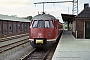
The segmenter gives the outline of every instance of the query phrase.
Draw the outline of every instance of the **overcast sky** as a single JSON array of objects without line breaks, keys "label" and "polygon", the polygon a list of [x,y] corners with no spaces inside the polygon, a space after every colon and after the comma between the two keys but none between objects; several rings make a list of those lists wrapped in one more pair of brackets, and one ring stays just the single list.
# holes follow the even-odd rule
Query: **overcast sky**
[{"label": "overcast sky", "polygon": [[[13,15],[18,15],[16,16],[21,17],[34,16],[38,14],[38,11],[40,14],[43,10],[42,9],[42,4],[39,4],[35,5],[32,3],[39,2],[54,1],[54,2],[57,1],[73,1],[71,0],[0,0],[0,14],[6,15],[10,15],[8,16]],[[45,4],[45,12],[55,16],[57,18],[61,20],[61,13],[63,13],[68,14],[66,13],[72,14],[72,3],[61,3],[55,4],[56,3],[52,4]],[[84,3],[90,3],[90,0],[79,0],[79,12],[83,9]]]}]

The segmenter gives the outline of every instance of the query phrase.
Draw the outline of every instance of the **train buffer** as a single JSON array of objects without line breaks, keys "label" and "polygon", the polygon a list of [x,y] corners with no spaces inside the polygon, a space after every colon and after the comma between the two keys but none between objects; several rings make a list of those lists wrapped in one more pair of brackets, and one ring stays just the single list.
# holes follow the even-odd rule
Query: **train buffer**
[{"label": "train buffer", "polygon": [[52,58],[52,60],[90,60],[90,39],[78,39],[74,38],[74,37],[70,31],[64,30],[64,31],[61,37],[56,49],[54,54]]}]

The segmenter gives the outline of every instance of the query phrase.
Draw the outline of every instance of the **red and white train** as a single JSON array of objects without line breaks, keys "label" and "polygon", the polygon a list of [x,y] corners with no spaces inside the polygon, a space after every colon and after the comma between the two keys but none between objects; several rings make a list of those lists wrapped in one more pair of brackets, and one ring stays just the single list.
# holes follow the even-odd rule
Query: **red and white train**
[{"label": "red and white train", "polygon": [[57,19],[53,16],[52,15],[43,13],[44,14],[39,14],[33,17],[31,21],[30,29],[29,34],[30,32],[29,36],[29,40],[31,45],[35,48],[44,48],[49,47],[54,43],[55,43],[58,37],[62,31],[62,26],[58,19]]}]

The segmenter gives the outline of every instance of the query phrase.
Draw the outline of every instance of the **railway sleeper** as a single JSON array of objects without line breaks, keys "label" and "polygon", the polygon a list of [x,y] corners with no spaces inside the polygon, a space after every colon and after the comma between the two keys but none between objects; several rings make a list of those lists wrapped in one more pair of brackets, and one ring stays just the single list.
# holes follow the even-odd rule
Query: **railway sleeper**
[{"label": "railway sleeper", "polygon": [[12,37],[1,38],[0,42],[8,41],[14,39],[20,38],[21,37],[28,36],[28,34],[20,34],[22,35],[10,36]]},{"label": "railway sleeper", "polygon": [[16,42],[16,43],[22,40],[28,39],[28,36],[25,37],[14,39],[11,41],[1,42],[0,44],[0,48],[10,45]]},{"label": "railway sleeper", "polygon": [[2,48],[13,44],[16,43],[23,41],[28,39],[29,38],[24,38],[24,39],[12,42],[11,43],[0,46],[0,48]]},{"label": "railway sleeper", "polygon": [[0,49],[1,50],[0,53],[4,52],[2,51],[7,51],[8,50],[14,46],[14,47],[26,41],[29,41],[25,39],[23,40],[22,40],[15,42],[12,43],[4,46],[1,46]]},{"label": "railway sleeper", "polygon": [[13,53],[14,53],[20,49],[25,47],[25,46],[29,45],[28,41],[25,41],[21,43],[16,45],[17,46],[13,46],[1,51],[0,54],[0,59],[3,60],[3,58],[4,58],[9,55]]}]

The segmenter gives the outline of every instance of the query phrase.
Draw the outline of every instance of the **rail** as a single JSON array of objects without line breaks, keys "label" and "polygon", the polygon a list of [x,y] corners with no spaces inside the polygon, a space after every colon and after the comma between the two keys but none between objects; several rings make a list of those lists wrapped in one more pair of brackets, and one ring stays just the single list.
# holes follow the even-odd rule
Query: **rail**
[{"label": "rail", "polygon": [[26,39],[23,39],[19,41],[15,42],[2,46],[0,46],[0,53],[2,53],[9,50],[21,45],[22,45],[28,42],[28,38],[24,38]]},{"label": "rail", "polygon": [[0,42],[10,41],[11,40],[15,39],[26,36],[29,34],[19,34],[21,35],[17,35],[9,37],[4,38],[0,38]]},{"label": "rail", "polygon": [[50,52],[48,50],[38,51],[38,49],[33,48],[29,54],[28,54],[24,57],[19,60],[29,60],[27,59],[32,60],[36,59],[39,60],[44,60],[48,54]]}]

